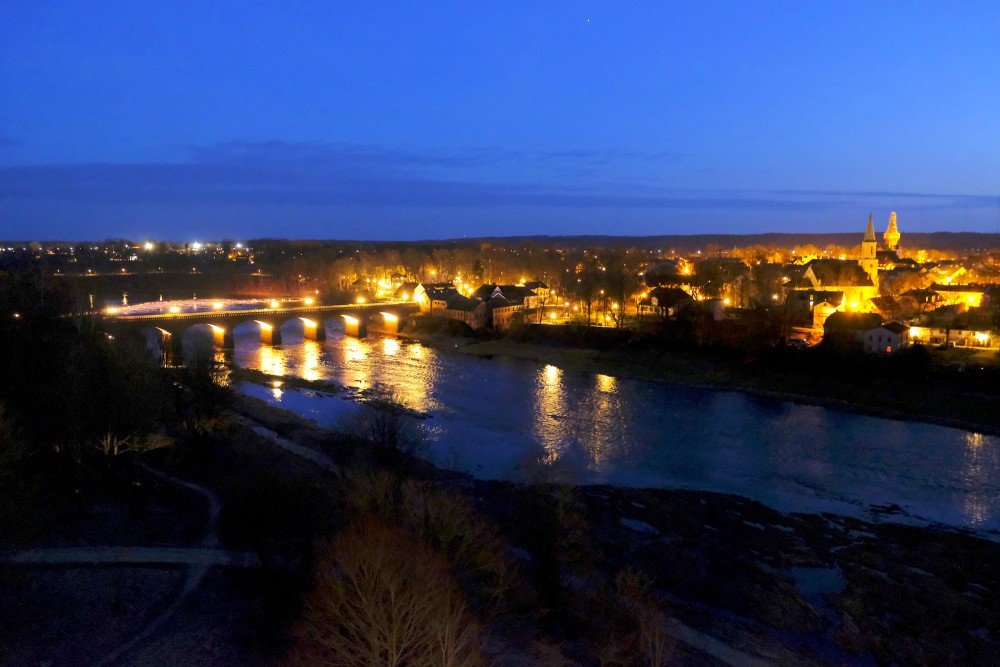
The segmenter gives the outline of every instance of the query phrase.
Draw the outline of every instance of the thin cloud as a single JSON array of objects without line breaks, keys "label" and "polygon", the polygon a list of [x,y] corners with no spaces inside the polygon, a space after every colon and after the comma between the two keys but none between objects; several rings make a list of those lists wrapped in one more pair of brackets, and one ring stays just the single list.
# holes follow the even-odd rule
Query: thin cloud
[{"label": "thin cloud", "polygon": [[843,197],[861,199],[891,199],[902,200],[911,199],[918,200],[935,201],[948,206],[960,204],[986,208],[995,207],[1000,203],[1000,195],[978,195],[954,193],[919,193],[900,191],[863,191],[809,190],[769,190],[773,195],[792,196],[821,197]]},{"label": "thin cloud", "polygon": [[7,199],[46,199],[129,203],[172,203],[338,206],[421,207],[499,207],[522,206],[554,208],[654,208],[722,210],[807,210],[836,205],[835,199],[790,199],[751,193],[663,191],[647,187],[637,188],[608,185],[604,189],[556,184],[512,184],[434,179],[390,172],[380,173],[345,169],[304,174],[298,169],[288,170],[280,164],[238,164],[201,163],[191,164],[95,164],[0,168],[0,197]]},{"label": "thin cloud", "polygon": [[[175,234],[180,222],[218,234],[250,231],[245,226],[257,223],[271,235],[276,227],[301,237],[427,238],[460,235],[471,229],[493,233],[689,233],[694,230],[739,232],[818,229],[850,231],[869,210],[898,210],[902,219],[944,230],[959,223],[965,229],[994,230],[997,198],[956,194],[916,195],[901,192],[700,190],[658,187],[648,182],[636,182],[594,165],[604,160],[680,160],[684,157],[662,152],[569,150],[534,153],[495,149],[437,150],[350,144],[264,142],[192,147],[188,163],[110,164],[106,163],[0,167],[0,217],[32,230],[41,225],[95,230],[94,236],[115,235],[106,225],[129,229],[149,225],[163,225],[157,236]],[[520,169],[533,158],[547,169]],[[572,172],[587,174],[585,178],[567,177]],[[494,172],[488,167],[499,164],[504,168]]]},{"label": "thin cloud", "polygon": [[364,144],[341,142],[299,142],[269,141],[265,142],[228,142],[205,146],[191,145],[185,147],[192,161],[198,163],[258,163],[265,162],[314,167],[318,165],[378,167],[387,170],[412,167],[443,167],[462,168],[510,163],[577,163],[596,165],[622,161],[643,162],[674,162],[692,157],[689,153],[666,151],[645,151],[610,149],[574,149],[539,151],[528,151],[489,147],[457,148],[421,148],[403,145]]}]

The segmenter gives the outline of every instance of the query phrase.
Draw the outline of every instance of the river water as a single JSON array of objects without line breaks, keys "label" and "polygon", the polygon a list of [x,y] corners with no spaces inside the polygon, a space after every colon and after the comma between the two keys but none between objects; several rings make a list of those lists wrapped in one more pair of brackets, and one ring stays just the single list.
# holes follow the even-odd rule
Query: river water
[{"label": "river water", "polygon": [[[618,484],[626,486],[703,489],[744,495],[786,511],[829,511],[896,520],[937,522],[1000,535],[1000,438],[942,426],[877,418],[747,395],[562,370],[554,366],[508,359],[479,359],[376,336],[360,341],[328,328],[326,342],[306,341],[293,329],[283,330],[284,346],[259,346],[253,330],[237,328],[234,361],[243,367],[313,380],[330,380],[355,389],[387,384],[408,407],[432,415],[418,424],[427,443],[427,457],[440,466],[465,471],[481,478]],[[245,385],[240,390],[328,425],[343,424],[358,407],[354,400],[315,392]]]}]

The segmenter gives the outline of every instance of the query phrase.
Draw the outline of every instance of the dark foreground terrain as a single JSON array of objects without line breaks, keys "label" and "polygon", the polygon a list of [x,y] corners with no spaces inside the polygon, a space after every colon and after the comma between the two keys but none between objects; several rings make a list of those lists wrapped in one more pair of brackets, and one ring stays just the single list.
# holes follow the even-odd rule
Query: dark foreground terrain
[{"label": "dark foreground terrain", "polygon": [[142,455],[144,464],[194,486],[182,486],[137,466],[107,482],[146,489],[140,496],[88,490],[81,504],[52,503],[58,530],[28,532],[20,544],[4,543],[7,561],[23,547],[87,545],[199,546],[253,557],[242,566],[177,563],[7,564],[0,568],[0,664],[220,665],[325,663],[345,630],[332,637],[328,628],[346,627],[344,618],[326,603],[343,594],[328,573],[349,571],[352,539],[368,549],[367,562],[378,561],[378,552],[365,535],[384,536],[419,567],[405,576],[412,588],[429,576],[429,590],[449,592],[436,610],[421,610],[423,627],[438,627],[440,615],[453,612],[455,664],[541,665],[993,665],[1000,652],[1000,545],[959,531],[893,524],[893,507],[882,508],[885,521],[875,523],[831,515],[784,514],[739,497],[700,492],[482,482],[438,470],[398,452],[355,438],[320,430],[312,423],[242,398],[232,414],[202,423],[195,438]]}]

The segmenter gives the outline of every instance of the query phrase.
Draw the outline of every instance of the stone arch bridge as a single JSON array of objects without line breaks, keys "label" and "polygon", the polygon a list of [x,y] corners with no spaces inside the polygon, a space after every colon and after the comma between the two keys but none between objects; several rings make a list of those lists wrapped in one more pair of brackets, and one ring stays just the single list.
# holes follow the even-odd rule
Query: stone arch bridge
[{"label": "stone arch bridge", "polygon": [[304,338],[319,341],[325,340],[326,321],[333,319],[343,320],[347,336],[366,337],[369,325],[391,334],[398,333],[399,320],[420,309],[414,302],[385,302],[373,304],[357,304],[264,308],[245,310],[214,310],[210,311],[132,315],[105,315],[103,322],[107,331],[121,335],[135,334],[146,336],[152,343],[158,339],[161,350],[178,350],[185,331],[195,326],[209,325],[213,342],[218,348],[231,349],[235,346],[233,331],[237,326],[248,323],[256,325],[262,344],[281,345],[281,328],[292,321],[303,328]]}]

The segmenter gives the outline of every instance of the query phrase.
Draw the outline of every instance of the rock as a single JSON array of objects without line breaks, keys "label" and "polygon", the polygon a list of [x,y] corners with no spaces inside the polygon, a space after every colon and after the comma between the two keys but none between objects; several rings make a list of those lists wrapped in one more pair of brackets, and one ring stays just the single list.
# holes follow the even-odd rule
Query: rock
[{"label": "rock", "polygon": [[864,647],[864,643],[859,629],[850,615],[844,612],[841,616],[841,622],[835,633],[835,640],[838,646],[847,651],[854,654],[860,654]]}]

